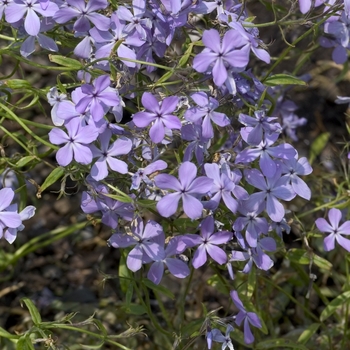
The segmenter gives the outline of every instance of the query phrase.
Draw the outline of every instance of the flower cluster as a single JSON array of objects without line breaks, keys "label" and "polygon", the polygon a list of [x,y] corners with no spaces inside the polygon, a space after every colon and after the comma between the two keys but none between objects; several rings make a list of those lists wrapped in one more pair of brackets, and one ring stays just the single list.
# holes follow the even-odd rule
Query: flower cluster
[{"label": "flower cluster", "polygon": [[[51,143],[60,147],[56,154],[56,162],[68,172],[79,172],[86,189],[82,195],[81,208],[84,213],[98,216],[113,232],[108,242],[111,247],[127,250],[126,266],[133,272],[147,270],[147,278],[158,285],[166,272],[182,280],[190,274],[190,269],[199,269],[206,264],[216,264],[234,280],[236,273],[248,274],[254,267],[267,272],[275,262],[269,254],[277,248],[276,235],[291,231],[286,221],[286,203],[298,196],[306,200],[311,199],[311,191],[302,177],[310,174],[313,170],[307,159],[299,156],[296,149],[281,138],[283,131],[292,139],[296,139],[296,127],[306,121],[295,116],[296,106],[290,101],[285,101],[276,93],[277,106],[271,116],[273,91],[259,81],[248,67],[252,53],[263,64],[270,64],[270,55],[242,5],[237,1],[199,1],[133,0],[131,4],[112,9],[106,0],[70,0],[64,1],[12,0],[1,7],[7,23],[20,30],[22,34],[21,54],[27,58],[35,51],[35,38],[42,47],[50,51],[59,51],[53,38],[57,33],[83,39],[74,47],[74,55],[85,63],[67,90],[62,83],[47,92],[54,128],[47,134]],[[0,232],[11,244],[19,230],[23,229],[22,221],[31,217],[35,208],[30,206],[18,214],[16,206],[11,205],[14,194],[10,188],[0,190]],[[169,59],[176,54],[176,45],[185,31],[190,38],[188,21],[199,16],[214,17],[219,27],[197,32],[202,43],[192,38],[184,44],[189,52],[180,62]],[[332,208],[329,215],[331,226],[321,218],[315,222],[320,231],[330,233],[325,242],[326,251],[333,249],[335,240],[349,251],[350,246],[342,234],[348,234],[348,221],[339,227],[339,212]],[[230,296],[239,312],[233,320],[238,327],[243,325],[245,342],[250,345],[255,339],[250,327],[262,328],[260,316],[243,305],[237,292],[231,291]],[[343,13],[325,25],[324,32],[334,37],[328,41],[344,50],[348,47],[347,6]],[[222,343],[222,348],[234,349],[229,335],[233,328],[227,321],[225,335],[218,329],[207,329],[208,348],[214,341]],[[302,14],[310,10],[312,2],[299,0]],[[143,214],[148,208],[156,218],[145,220]],[[195,79],[199,88],[193,89],[187,75]],[[161,59],[169,63],[170,67],[159,64]],[[242,261],[246,261],[243,271],[238,270]],[[131,110],[131,121],[123,117]],[[319,7],[324,1],[316,1],[314,5]],[[168,81],[178,75],[180,80]],[[161,76],[160,69],[168,72]]]}]

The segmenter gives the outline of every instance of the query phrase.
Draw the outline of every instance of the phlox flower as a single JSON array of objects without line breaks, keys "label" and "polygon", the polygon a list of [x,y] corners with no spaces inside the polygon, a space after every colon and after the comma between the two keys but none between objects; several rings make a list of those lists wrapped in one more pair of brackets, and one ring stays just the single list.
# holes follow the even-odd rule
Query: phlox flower
[{"label": "phlox flower", "polygon": [[245,308],[238,295],[237,291],[232,291],[231,290],[230,295],[235,305],[239,310],[239,312],[236,317],[235,319],[235,323],[239,326],[243,323],[244,323],[244,339],[246,344],[250,344],[254,342],[254,337],[251,331],[250,326],[251,325],[257,328],[262,328],[262,325],[260,320],[257,314],[253,312],[248,312]]},{"label": "phlox flower", "polygon": [[179,169],[179,181],[173,175],[163,174],[157,175],[154,179],[156,186],[161,189],[175,190],[174,192],[166,195],[157,203],[157,211],[164,217],[168,217],[175,214],[180,199],[182,199],[184,211],[189,218],[196,219],[202,215],[203,205],[198,198],[204,195],[210,191],[213,181],[213,180],[203,176],[196,178],[197,168],[192,162],[183,162]]},{"label": "phlox flower", "polygon": [[152,163],[151,163],[144,168],[139,168],[136,173],[132,175],[132,182],[131,189],[133,189],[138,190],[142,180],[144,182],[148,185],[153,185],[153,182],[149,179],[148,175],[149,175],[156,172],[156,171],[163,170],[167,167],[167,163],[162,160],[158,160]]},{"label": "phlox flower", "polygon": [[221,42],[220,36],[218,31],[214,29],[204,31],[202,39],[203,43],[206,47],[203,51],[194,58],[193,64],[193,68],[199,72],[203,72],[212,71],[214,82],[219,87],[223,85],[228,77],[227,68],[231,67],[240,68],[245,68],[249,60],[249,50],[250,52],[249,44],[245,44],[242,48],[240,35],[233,29],[226,32]]},{"label": "phlox flower", "polygon": [[202,126],[202,136],[207,139],[210,139],[214,137],[214,131],[211,122],[223,127],[230,125],[230,120],[224,113],[216,112],[215,111],[219,106],[219,102],[215,99],[202,92],[191,94],[191,98],[195,101],[198,106],[189,108],[184,115],[185,119],[194,123]]},{"label": "phlox flower", "polygon": [[[22,219],[20,215],[16,211],[8,210],[15,195],[14,191],[10,188],[4,188],[0,190],[0,237],[4,236],[4,231],[6,228],[15,229],[19,228],[22,224]],[[8,238],[10,237],[6,237],[6,239]]]},{"label": "phlox flower", "polygon": [[340,210],[332,207],[329,211],[328,215],[329,223],[323,218],[318,218],[315,223],[319,231],[330,234],[324,238],[324,249],[327,251],[333,250],[335,247],[335,240],[345,249],[350,253],[350,240],[342,236],[345,235],[350,235],[350,221],[346,221],[341,225],[339,225],[342,217],[342,214]]},{"label": "phlox flower", "polygon": [[187,247],[193,247],[198,245],[198,247],[194,254],[192,262],[193,267],[197,269],[205,264],[207,260],[207,253],[215,261],[221,265],[227,262],[227,256],[224,250],[218,247],[218,245],[226,243],[232,239],[234,233],[227,231],[221,231],[214,233],[214,219],[212,216],[208,216],[201,222],[200,227],[200,235],[192,234],[186,234],[183,239],[183,241]]},{"label": "phlox flower", "polygon": [[[171,274],[178,278],[185,278],[191,273],[186,263],[178,258],[175,257],[175,255],[180,253],[184,249],[178,249],[184,245],[182,241],[182,237],[178,236],[171,239],[167,245],[164,251],[164,255],[159,254],[158,259],[153,262],[148,272],[147,278],[151,280],[154,284],[159,284],[163,276],[164,272],[164,265],[166,265],[168,269]],[[164,236],[159,236],[161,239],[164,246]]]},{"label": "phlox flower", "polygon": [[52,17],[59,9],[57,5],[53,2],[49,2],[45,10],[41,6],[38,0],[13,0],[5,9],[5,18],[8,23],[15,23],[24,18],[24,26],[25,30],[29,35],[34,36],[38,35],[40,30],[40,21],[39,17],[37,13],[41,14],[44,17]]},{"label": "phlox flower", "polygon": [[104,107],[112,107],[116,106],[120,104],[120,98],[117,90],[110,87],[110,75],[102,75],[95,79],[92,85],[88,84],[84,84],[81,86],[81,90],[84,96],[76,105],[76,111],[82,114],[89,108],[92,117],[96,122],[102,119],[105,114],[105,110]]},{"label": "phlox flower", "polygon": [[132,141],[125,137],[120,137],[110,145],[112,133],[108,128],[104,133],[100,134],[98,139],[100,143],[100,149],[94,145],[90,146],[94,157],[98,157],[97,161],[94,164],[91,169],[91,176],[94,180],[98,181],[103,179],[108,176],[108,166],[114,171],[122,174],[126,174],[128,170],[128,165],[123,161],[116,158],[118,156],[127,154],[131,151],[132,145]]},{"label": "phlox flower", "polygon": [[[226,328],[225,335],[223,335],[219,329],[215,329],[217,328],[211,330],[211,337],[210,335],[211,341],[222,343],[222,345],[221,350],[224,350],[228,348],[230,350],[234,350],[234,348],[230,337],[230,333],[235,329],[231,326],[233,325],[228,324]],[[208,346],[209,350],[211,347]],[[207,339],[208,341],[208,336]]]},{"label": "phlox flower", "polygon": [[146,110],[147,111],[139,112],[133,115],[133,120],[134,124],[138,127],[143,128],[147,126],[152,123],[149,134],[153,142],[158,143],[164,140],[165,134],[165,127],[172,129],[181,129],[181,123],[178,117],[172,114],[176,109],[178,102],[178,97],[174,96],[166,97],[162,102],[158,102],[154,95],[148,92],[144,92],[142,96],[141,101]]},{"label": "phlox flower", "polygon": [[316,1],[310,0],[299,0],[299,3],[300,11],[304,14],[311,10],[311,6],[317,7],[321,5],[326,1],[324,0],[314,0]]},{"label": "phlox flower", "polygon": [[276,222],[280,222],[283,218],[285,214],[285,211],[283,206],[278,199],[286,200],[287,201],[291,200],[295,197],[295,193],[292,188],[288,183],[288,179],[281,177],[281,171],[279,168],[273,177],[264,177],[260,171],[256,169],[245,170],[245,177],[248,183],[262,191],[260,192],[254,193],[244,202],[244,206],[249,210],[253,210],[262,205],[266,206],[267,213],[271,219]]},{"label": "phlox flower", "polygon": [[93,158],[92,152],[88,145],[97,139],[98,135],[98,132],[95,127],[89,125],[87,126],[82,126],[80,122],[79,118],[72,118],[65,126],[68,132],[68,135],[62,130],[58,128],[52,129],[49,133],[49,139],[52,144],[59,145],[65,143],[65,146],[58,150],[56,155],[56,159],[59,165],[66,166],[72,162],[73,158],[79,163],[84,164],[90,164]]},{"label": "phlox flower", "polygon": [[143,263],[147,263],[151,261],[156,261],[160,258],[164,257],[164,248],[157,241],[158,236],[165,236],[161,225],[154,221],[149,220],[145,226],[141,218],[137,218],[131,227],[132,235],[117,233],[112,235],[108,242],[113,248],[125,248],[131,246],[135,246],[129,253],[127,259],[127,266],[131,271],[135,272],[139,270]]},{"label": "phlox flower", "polygon": [[[18,231],[22,231],[25,227],[22,222],[18,227],[14,228],[8,227],[2,228],[4,229],[2,235],[8,242],[8,243],[12,244],[15,240],[17,237],[17,233]],[[34,206],[26,206],[22,211],[18,213],[21,219],[21,221],[27,220],[34,216],[36,209]],[[7,211],[16,213],[18,212],[18,208],[17,204],[13,204],[13,205],[8,206]]]},{"label": "phlox flower", "polygon": [[77,20],[74,24],[73,28],[75,31],[82,32],[88,31],[90,28],[90,21],[100,30],[108,31],[110,23],[110,19],[103,15],[96,12],[98,10],[105,9],[108,5],[107,0],[90,0],[86,2],[83,0],[66,0],[68,6],[60,8],[55,14],[52,18],[58,23],[63,24],[69,22],[72,18],[77,18]]}]

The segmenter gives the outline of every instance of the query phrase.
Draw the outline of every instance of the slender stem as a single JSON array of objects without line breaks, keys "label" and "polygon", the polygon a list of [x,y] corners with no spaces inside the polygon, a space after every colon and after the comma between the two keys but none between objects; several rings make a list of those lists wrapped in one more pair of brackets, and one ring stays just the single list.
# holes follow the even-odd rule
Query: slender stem
[{"label": "slender stem", "polygon": [[299,219],[315,212],[321,210],[321,209],[330,207],[342,201],[348,197],[346,196],[342,196],[338,198],[319,206],[312,209],[306,212],[299,214],[298,217]]},{"label": "slender stem", "polygon": [[89,335],[102,340],[108,343],[116,346],[124,350],[132,350],[132,349],[121,344],[112,340],[107,337],[103,335],[97,334],[93,332],[83,329],[77,328],[73,326],[67,325],[63,325],[59,324],[61,325],[50,325],[45,327],[45,328],[50,329],[55,329],[59,328],[60,329],[64,329],[68,330],[75,331]]},{"label": "slender stem", "polygon": [[6,106],[4,104],[0,103],[0,107],[6,112],[8,113],[3,116],[13,120],[14,120],[30,135],[38,141],[52,149],[58,150],[60,148],[56,146],[55,146],[48,142],[43,139],[35,134],[32,130],[28,128],[18,116],[10,109]]}]

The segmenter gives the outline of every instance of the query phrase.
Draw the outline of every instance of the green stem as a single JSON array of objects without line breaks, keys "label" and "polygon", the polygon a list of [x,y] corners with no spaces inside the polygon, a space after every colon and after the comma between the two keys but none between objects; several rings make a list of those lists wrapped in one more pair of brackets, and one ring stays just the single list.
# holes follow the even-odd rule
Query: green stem
[{"label": "green stem", "polygon": [[335,205],[339,202],[347,198],[347,196],[341,196],[341,197],[332,201],[326,203],[310,210],[306,212],[302,213],[298,215],[298,218],[301,218],[313,213],[320,210],[324,208],[327,208],[331,206]]},{"label": "green stem", "polygon": [[45,145],[52,149],[58,150],[60,148],[56,146],[55,146],[38,136],[30,130],[16,114],[10,109],[4,105],[5,104],[0,103],[0,106],[7,114],[4,115],[4,117],[11,119],[15,121],[30,135],[35,139]]},{"label": "green stem", "polygon": [[132,350],[132,349],[110,339],[109,338],[84,329],[77,328],[73,326],[67,325],[49,325],[51,326],[47,326],[44,328],[51,329],[55,329],[60,328],[58,329],[63,329],[80,332],[102,340],[108,343],[116,346],[121,349],[126,350]]}]

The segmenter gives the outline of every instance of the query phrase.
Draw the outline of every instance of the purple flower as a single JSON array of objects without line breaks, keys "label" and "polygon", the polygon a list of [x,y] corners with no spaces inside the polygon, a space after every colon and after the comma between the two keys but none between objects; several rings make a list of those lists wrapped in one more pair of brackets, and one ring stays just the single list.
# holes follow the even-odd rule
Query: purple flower
[{"label": "purple flower", "polygon": [[[295,157],[296,151],[293,146],[287,143],[284,143],[276,146],[272,146],[276,141],[279,136],[278,132],[271,134],[265,134],[265,138],[255,147],[247,148],[237,154],[235,161],[235,163],[250,163],[259,157],[260,157],[259,164],[260,168],[265,176],[269,177],[273,177],[277,170],[277,166],[275,161],[271,157],[283,159],[290,159]],[[244,140],[247,141],[247,135],[241,133]],[[253,130],[253,129],[248,127],[244,129],[247,131],[248,129]]]},{"label": "purple flower", "polygon": [[181,137],[183,140],[190,141],[184,152],[183,161],[191,161],[193,157],[193,152],[199,165],[202,165],[204,161],[204,155],[208,154],[207,150],[210,145],[210,140],[203,138],[202,134],[202,130],[201,126],[196,125],[191,123],[192,124],[187,124],[182,126],[181,131]]},{"label": "purple flower", "polygon": [[126,22],[131,22],[125,27],[124,31],[129,34],[131,34],[135,31],[137,32],[141,40],[146,40],[146,30],[152,28],[152,23],[150,19],[144,17],[146,10],[146,0],[133,0],[132,5],[133,3],[133,9],[134,15],[130,10],[124,6],[119,6],[116,12],[119,19]]},{"label": "purple flower", "polygon": [[190,162],[183,162],[179,169],[179,181],[173,175],[163,174],[158,175],[154,178],[156,186],[161,189],[168,189],[173,190],[176,192],[168,194],[157,203],[157,211],[164,217],[168,217],[174,214],[177,209],[179,200],[182,199],[184,211],[189,218],[196,219],[202,215],[203,205],[197,198],[204,195],[210,191],[213,181],[205,176],[201,176],[196,179],[197,170],[196,166]]},{"label": "purple flower", "polygon": [[304,14],[311,10],[311,6],[313,6],[317,7],[321,5],[326,1],[324,0],[315,0],[317,1],[309,0],[299,0],[299,3],[300,11]]},{"label": "purple flower", "polygon": [[252,128],[249,133],[247,139],[247,143],[253,145],[258,145],[263,139],[263,132],[269,134],[273,133],[277,131],[281,128],[279,124],[274,122],[278,117],[265,117],[265,111],[259,110],[254,112],[254,117],[251,117],[242,113],[240,114],[238,119],[240,123],[244,125]]},{"label": "purple flower", "polygon": [[[187,110],[184,115],[185,119],[199,125],[202,124],[202,136],[207,139],[210,139],[214,137],[214,131],[211,123],[212,121],[216,124],[222,127],[230,125],[230,121],[228,117],[223,113],[213,111],[219,107],[219,102],[215,99],[202,92],[191,94],[191,98],[197,103],[198,107],[193,107]],[[204,120],[200,123],[202,118]]]},{"label": "purple flower", "polygon": [[127,266],[131,271],[136,272],[141,268],[142,264],[152,261],[157,261],[160,257],[164,257],[164,248],[154,240],[160,236],[164,236],[163,229],[159,224],[152,220],[148,221],[145,227],[141,218],[137,218],[131,228],[132,235],[117,233],[118,234],[113,234],[109,240],[109,244],[115,248],[124,248],[135,245],[128,255],[127,260]]},{"label": "purple flower", "polygon": [[236,231],[242,231],[246,226],[245,238],[250,247],[256,247],[257,245],[258,238],[261,233],[267,234],[268,230],[268,224],[266,219],[258,216],[264,208],[262,205],[254,210],[249,211],[242,205],[238,207],[238,211],[243,215],[237,218],[234,223],[233,228]]},{"label": "purple flower", "polygon": [[49,133],[49,139],[52,144],[59,145],[65,143],[65,146],[58,150],[56,157],[58,164],[62,166],[66,166],[72,162],[73,158],[79,163],[84,164],[90,164],[93,158],[92,152],[88,145],[97,139],[98,135],[98,131],[92,126],[82,126],[78,118],[74,118],[65,125],[68,132],[68,136],[63,130],[56,128],[52,129]]},{"label": "purple flower", "polygon": [[294,191],[288,183],[288,179],[281,177],[281,171],[278,169],[273,177],[265,179],[261,172],[257,169],[245,170],[245,177],[248,183],[261,190],[261,192],[253,193],[244,204],[247,210],[253,210],[255,209],[266,201],[266,209],[267,213],[272,220],[276,222],[280,222],[284,218],[285,212],[283,205],[277,200],[280,199],[288,201],[295,197]]},{"label": "purple flower", "polygon": [[222,86],[225,82],[228,76],[227,69],[228,67],[243,68],[248,64],[249,58],[249,43],[242,47],[241,48],[241,36],[233,29],[226,32],[221,43],[219,32],[216,29],[204,30],[202,40],[206,48],[194,58],[193,64],[193,68],[199,72],[206,72],[211,67],[214,83],[218,86]]},{"label": "purple flower", "polygon": [[[172,257],[179,253],[178,247],[183,245],[182,237],[178,236],[171,239],[168,244],[164,252],[164,255],[159,254],[157,259],[151,266],[148,272],[147,278],[151,280],[154,284],[159,284],[163,276],[164,272],[164,264],[168,267],[169,272],[173,275],[178,278],[185,278],[191,273],[186,263],[176,257]],[[162,239],[164,245],[164,235]]]},{"label": "purple flower", "polygon": [[77,103],[76,107],[76,111],[81,114],[85,112],[90,105],[90,111],[93,118],[96,122],[103,118],[105,114],[104,107],[109,107],[116,106],[120,104],[120,98],[117,90],[110,87],[110,79],[109,75],[102,75],[94,80],[93,85],[87,84],[82,85],[81,88],[82,91],[85,96]]},{"label": "purple flower", "polygon": [[[111,16],[111,29],[112,33],[105,31],[100,31],[96,28],[93,28],[89,31],[92,37],[99,45],[98,49],[95,54],[95,58],[105,58],[109,57],[113,49],[116,44],[116,42],[121,41],[120,45],[118,45],[117,52],[118,57],[128,58],[129,59],[136,60],[136,53],[129,46],[140,47],[144,42],[136,35],[132,35],[128,34],[124,31],[125,27],[125,23],[120,21],[115,12]],[[136,62],[122,61],[125,65],[132,68],[136,68]]]},{"label": "purple flower", "polygon": [[101,149],[98,149],[96,146],[92,145],[91,148],[94,158],[99,157],[97,161],[94,164],[91,169],[91,176],[94,180],[98,181],[103,179],[107,177],[108,173],[108,166],[114,171],[118,172],[122,174],[126,174],[128,170],[128,166],[125,162],[115,158],[120,155],[128,154],[131,150],[132,146],[132,141],[125,137],[120,137],[114,142],[110,145],[111,138],[112,134],[108,128],[104,133],[100,134],[99,137],[100,145]]},{"label": "purple flower", "polygon": [[57,113],[58,106],[59,106],[61,102],[65,101],[67,99],[67,95],[65,94],[60,94],[57,89],[56,87],[52,87],[47,94],[47,98],[49,103],[52,107],[51,114],[52,121],[55,126],[61,126],[64,124],[64,120],[59,117]]},{"label": "purple flower", "polygon": [[157,143],[161,142],[164,138],[165,134],[165,127],[172,129],[181,129],[181,123],[179,118],[171,114],[176,109],[178,102],[178,97],[174,96],[167,97],[159,103],[153,94],[146,92],[144,92],[141,100],[143,105],[146,109],[146,111],[134,114],[133,119],[134,124],[138,127],[144,128],[145,127],[152,123],[150,130],[150,136],[153,142]]},{"label": "purple flower", "polygon": [[227,325],[225,335],[223,335],[219,329],[213,329],[211,332],[212,341],[218,342],[223,344],[222,345],[221,350],[225,350],[227,348],[230,350],[234,350],[234,349],[230,336],[230,334],[234,329],[231,324]]},{"label": "purple flower", "polygon": [[230,21],[229,26],[236,30],[241,36],[242,38],[242,44],[244,44],[244,46],[247,42],[250,46],[250,47],[253,52],[258,58],[266,63],[270,63],[270,57],[269,53],[265,50],[261,48],[258,46],[262,43],[260,39],[258,39],[259,32],[257,28],[244,28],[242,24],[240,22],[236,21]]},{"label": "purple flower", "polygon": [[[3,237],[5,228],[15,229],[19,228],[22,224],[22,219],[20,215],[16,212],[9,210],[12,201],[15,195],[14,191],[10,188],[4,188],[0,190],[0,237]],[[10,242],[11,243],[14,241]]]},{"label": "purple flower", "polygon": [[312,168],[308,161],[306,157],[303,157],[298,160],[294,158],[283,161],[282,166],[282,171],[283,177],[287,177],[292,187],[296,194],[305,199],[309,200],[311,197],[311,191],[307,184],[297,175],[308,175],[312,172]]},{"label": "purple flower", "polygon": [[345,221],[342,225],[338,226],[342,217],[341,211],[335,208],[331,208],[328,214],[329,223],[323,218],[318,218],[315,223],[319,231],[327,233],[331,233],[324,239],[324,247],[325,251],[329,251],[335,249],[335,240],[345,249],[350,253],[350,240],[346,239],[341,235],[350,235],[350,221]]},{"label": "purple flower", "polygon": [[132,176],[132,182],[131,189],[133,189],[138,190],[141,183],[141,181],[143,181],[148,185],[153,185],[153,182],[149,179],[147,175],[149,175],[156,172],[156,171],[163,170],[167,167],[167,163],[162,160],[158,160],[143,168],[139,168],[136,173]]},{"label": "purple flower", "polygon": [[236,213],[238,205],[238,203],[232,196],[232,192],[235,188],[235,184],[223,171],[220,175],[220,169],[217,163],[208,164],[210,163],[205,163],[204,167],[207,177],[213,179],[213,184],[209,194],[214,195],[207,204],[205,208],[209,208],[214,211],[219,205],[222,198],[226,206],[231,212]]},{"label": "purple flower", "polygon": [[250,326],[251,325],[257,328],[262,328],[262,325],[260,320],[257,314],[253,312],[248,312],[243,305],[238,295],[237,291],[231,291],[230,294],[233,301],[235,305],[239,310],[239,312],[236,317],[235,322],[239,327],[244,321],[244,339],[246,344],[250,344],[254,341],[254,337],[251,331]]},{"label": "purple flower", "polygon": [[57,23],[63,24],[69,21],[74,18],[77,18],[77,20],[74,24],[73,28],[75,31],[82,32],[88,31],[90,28],[90,20],[99,30],[108,31],[110,23],[110,19],[103,15],[96,12],[98,10],[104,9],[108,6],[108,2],[105,0],[89,0],[87,3],[83,0],[66,0],[68,5],[67,7],[63,7],[57,11],[53,18]]},{"label": "purple flower", "polygon": [[81,207],[84,213],[90,214],[95,213],[99,211],[102,213],[102,217],[101,222],[106,225],[112,228],[112,229],[116,229],[118,225],[118,221],[120,217],[127,221],[132,221],[134,214],[134,209],[132,205],[133,204],[121,202],[108,197],[108,190],[105,186],[90,180],[89,185],[91,190],[88,192],[83,192],[82,196]]},{"label": "purple flower", "polygon": [[233,233],[228,231],[221,231],[214,233],[214,219],[212,216],[208,216],[201,222],[200,227],[201,235],[192,234],[188,234],[184,236],[183,241],[188,247],[193,247],[199,245],[193,257],[192,264],[196,269],[202,266],[206,263],[207,259],[207,253],[215,261],[221,265],[227,262],[227,256],[224,250],[218,247],[218,245],[226,243],[233,238]]},{"label": "purple flower", "polygon": [[[18,227],[14,228],[9,227],[5,227],[1,237],[0,238],[3,236],[8,242],[8,243],[12,244],[15,240],[17,236],[17,231],[22,231],[25,227],[22,222]],[[36,208],[33,206],[26,206],[19,214],[21,221],[27,220],[34,216]],[[12,212],[16,213],[18,212],[18,208],[17,204],[12,204],[14,205],[10,205],[7,209],[8,212]],[[2,224],[0,221],[0,226],[2,226]]]},{"label": "purple flower", "polygon": [[17,22],[25,17],[24,24],[25,31],[30,35],[35,36],[39,34],[40,28],[40,20],[37,14],[37,12],[44,17],[52,17],[58,11],[58,7],[54,2],[49,2],[45,10],[43,10],[38,0],[13,0],[5,9],[5,17],[7,22],[12,24]]}]

